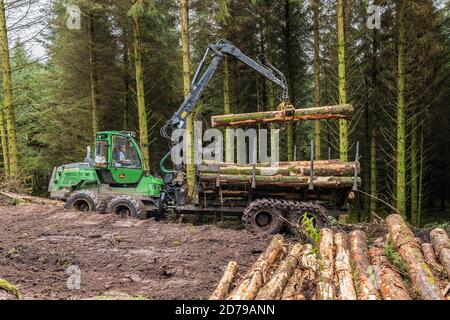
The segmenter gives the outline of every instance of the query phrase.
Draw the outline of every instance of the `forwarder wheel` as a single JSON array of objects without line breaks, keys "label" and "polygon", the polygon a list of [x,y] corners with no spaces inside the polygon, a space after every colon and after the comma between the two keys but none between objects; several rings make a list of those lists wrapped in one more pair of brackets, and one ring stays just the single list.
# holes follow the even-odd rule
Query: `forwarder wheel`
[{"label": "forwarder wheel", "polygon": [[316,230],[327,227],[328,225],[328,217],[327,213],[326,208],[318,204],[311,202],[297,202],[294,210],[291,210],[288,214],[289,226],[289,230],[291,234],[298,237],[303,238],[307,237],[307,233],[305,229],[307,226],[307,222],[305,221],[305,217],[312,222],[313,226]]},{"label": "forwarder wheel", "polygon": [[141,207],[140,202],[130,196],[117,196],[112,198],[108,205],[106,209],[106,213],[110,213],[115,214],[121,216],[127,216],[133,218],[142,218],[144,215],[144,211]]},{"label": "forwarder wheel", "polygon": [[65,207],[67,209],[71,209],[76,210],[82,212],[99,211],[100,207],[100,200],[98,196],[95,192],[87,190],[83,190],[81,191],[77,191],[72,194],[67,200]]},{"label": "forwarder wheel", "polygon": [[253,232],[257,233],[276,234],[280,232],[284,226],[283,217],[282,213],[276,206],[271,199],[261,199],[253,202],[247,207],[242,218],[245,222],[247,230]]}]

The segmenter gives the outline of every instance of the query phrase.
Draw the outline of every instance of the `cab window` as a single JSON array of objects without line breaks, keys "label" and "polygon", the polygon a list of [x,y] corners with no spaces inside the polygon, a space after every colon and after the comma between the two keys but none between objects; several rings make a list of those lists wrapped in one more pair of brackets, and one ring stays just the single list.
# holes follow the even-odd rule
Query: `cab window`
[{"label": "cab window", "polygon": [[113,154],[112,152],[113,159],[113,165],[116,167],[120,167],[136,169],[141,169],[141,163],[137,152],[130,140],[119,136],[113,136]]},{"label": "cab window", "polygon": [[108,149],[108,145],[107,141],[99,141],[96,143],[95,150],[95,159],[94,157],[95,166],[102,167],[106,167],[107,165]]}]

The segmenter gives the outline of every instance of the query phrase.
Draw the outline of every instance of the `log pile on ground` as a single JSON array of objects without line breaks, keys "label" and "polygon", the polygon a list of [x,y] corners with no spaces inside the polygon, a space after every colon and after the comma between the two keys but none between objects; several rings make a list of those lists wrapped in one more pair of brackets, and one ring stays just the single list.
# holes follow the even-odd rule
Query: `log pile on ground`
[{"label": "log pile on ground", "polygon": [[309,299],[316,300],[413,300],[450,300],[448,267],[450,247],[449,238],[445,230],[435,229],[430,232],[431,243],[422,245],[412,232],[402,217],[394,214],[385,219],[388,232],[385,237],[376,240],[369,246],[366,234],[360,230],[354,230],[348,234],[326,228],[320,230],[320,239],[316,244],[286,243],[282,235],[276,235],[267,248],[243,277],[237,274],[235,261],[230,263],[210,299],[249,300],[305,300]]},{"label": "log pile on ground", "polygon": [[[199,181],[204,184],[237,185],[251,185],[253,180],[257,186],[284,186],[301,187],[308,186],[310,182],[311,172],[311,161],[296,161],[294,162],[281,162],[274,164],[259,163],[254,165],[248,164],[216,163],[205,163],[198,167],[199,177]],[[354,182],[355,169],[359,172],[359,167],[358,163],[352,162],[343,162],[339,160],[322,160],[313,162],[313,183],[315,187],[322,188],[341,188],[353,186]],[[359,177],[357,182],[360,183]]]},{"label": "log pile on ground", "polygon": [[273,111],[249,113],[212,116],[211,121],[213,127],[251,125],[263,123],[290,122],[297,122],[307,120],[334,119],[350,119],[353,113],[353,105],[345,104],[343,105],[339,105],[318,107],[310,108],[294,109],[286,111]]}]

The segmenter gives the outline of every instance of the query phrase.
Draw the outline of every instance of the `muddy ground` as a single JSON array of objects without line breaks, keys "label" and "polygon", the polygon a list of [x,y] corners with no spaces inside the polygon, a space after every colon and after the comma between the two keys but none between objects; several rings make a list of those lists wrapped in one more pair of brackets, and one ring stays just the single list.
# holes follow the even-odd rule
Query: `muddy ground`
[{"label": "muddy ground", "polygon": [[[243,230],[224,229],[210,225],[195,226],[188,224],[154,222],[154,220],[133,220],[110,215],[103,215],[95,213],[85,214],[67,211],[60,208],[34,204],[23,204],[16,206],[0,206],[0,277],[8,280],[19,288],[24,299],[82,299],[105,295],[120,293],[152,299],[207,299],[222,275],[224,268],[230,260],[236,260],[242,272],[246,271],[270,241],[268,236],[251,234]],[[67,284],[71,271],[75,273],[78,267],[81,272],[81,284],[79,290],[69,290]],[[75,281],[69,281],[73,285]]]}]

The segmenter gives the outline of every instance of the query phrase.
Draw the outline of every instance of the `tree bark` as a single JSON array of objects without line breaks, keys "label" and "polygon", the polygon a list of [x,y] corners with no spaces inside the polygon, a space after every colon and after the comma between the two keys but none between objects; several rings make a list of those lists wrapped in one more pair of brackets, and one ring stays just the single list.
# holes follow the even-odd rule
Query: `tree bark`
[{"label": "tree bark", "polygon": [[283,291],[293,273],[296,268],[301,256],[302,250],[302,244],[295,244],[291,249],[289,253],[285,259],[281,261],[279,265],[270,279],[261,289],[257,295],[255,300],[278,300],[282,297]]},{"label": "tree bark", "polygon": [[393,214],[386,218],[386,225],[389,231],[389,234],[398,252],[405,262],[407,266],[409,277],[414,287],[421,299],[428,300],[440,300],[444,299],[437,282],[421,251],[420,246],[417,242],[413,234],[402,217],[401,215]]},{"label": "tree bark", "polygon": [[389,262],[387,258],[384,254],[382,249],[378,247],[374,246],[369,249],[369,254],[371,258],[372,264],[378,267],[379,277],[378,285],[380,289],[381,294],[384,300],[411,300],[409,293],[404,283],[400,274],[396,270]]},{"label": "tree bark", "polygon": [[[285,0],[284,2],[285,26],[284,30],[285,42],[285,49],[287,66],[288,74],[288,83],[290,99],[294,104],[296,100],[295,89],[295,81],[293,64],[292,53],[293,45],[292,47],[291,30],[291,0]],[[287,147],[288,161],[292,161],[294,157],[294,128],[292,123],[288,123],[287,128]]]},{"label": "tree bark", "polygon": [[406,42],[405,19],[405,10],[406,0],[399,0],[398,3],[397,13],[398,21],[397,21],[399,33],[397,58],[398,62],[397,97],[397,147],[396,190],[396,209],[404,218],[406,215],[406,174],[405,151],[405,111],[406,107],[405,102],[405,48]]},{"label": "tree bark", "polygon": [[[315,107],[317,108],[321,106],[321,91],[320,84],[321,86],[320,71],[321,66],[320,57],[320,45],[319,22],[319,0],[312,0],[311,4],[313,11],[313,33],[314,63],[314,91]],[[321,130],[320,121],[316,119],[315,124],[314,134],[315,140],[315,159],[320,161],[321,153]]]},{"label": "tree bark", "polygon": [[130,112],[131,106],[130,85],[131,87],[130,78],[131,73],[130,68],[130,64],[128,38],[129,35],[126,20],[124,17],[122,24],[122,32],[123,54],[123,75],[122,77],[123,81],[124,99],[123,120],[123,124],[124,130],[129,130],[130,126]]},{"label": "tree bark", "polygon": [[95,30],[94,19],[91,15],[87,18],[88,24],[88,36],[89,58],[90,89],[91,107],[93,141],[95,141],[97,132],[99,131],[98,101],[98,87],[97,64],[97,57],[95,45]]},{"label": "tree bark", "polygon": [[292,117],[280,111],[272,111],[238,114],[211,116],[212,127],[230,126],[238,126],[246,124],[248,125],[252,124],[297,121],[321,119],[339,119],[343,118],[347,119],[351,118],[353,111],[352,105],[346,104],[340,104],[342,105],[326,106],[315,108],[296,109]]},{"label": "tree bark", "polygon": [[224,300],[226,297],[230,288],[230,287],[238,268],[237,263],[234,261],[230,261],[226,269],[224,274],[221,279],[218,285],[211,295],[209,299],[210,300]]},{"label": "tree bark", "polygon": [[335,289],[333,285],[334,275],[334,237],[333,232],[329,229],[325,228],[320,230],[320,240],[318,244],[319,260],[319,275],[318,277],[319,281],[317,284],[317,298],[320,300],[333,300],[335,296]]},{"label": "tree bark", "polygon": [[284,288],[281,300],[305,300],[305,297],[302,292],[303,278],[304,280],[302,269],[301,271],[300,266],[297,266],[289,280],[285,288]]},{"label": "tree bark", "polygon": [[243,280],[229,297],[228,300],[254,300],[259,290],[263,286],[266,281],[272,266],[276,262],[283,250],[284,240],[280,234],[273,237],[271,242],[263,254],[259,257]]},{"label": "tree bark", "polygon": [[348,247],[348,240],[346,235],[342,233],[336,233],[334,237],[335,251],[335,272],[338,282],[338,286],[337,295],[340,300],[357,300],[356,292],[354,287],[353,278],[352,268],[350,262],[350,253]]},{"label": "tree bark", "polygon": [[[0,51],[3,74],[3,109],[5,117],[7,141],[8,146],[7,150],[9,170],[9,175],[12,177],[16,177],[19,173],[19,168],[17,151],[16,130],[14,102],[11,74],[10,56],[6,21],[4,0],[0,0]],[[7,149],[3,149],[4,153]]]},{"label": "tree bark", "polygon": [[433,244],[429,243],[426,243],[422,244],[422,251],[424,255],[425,259],[430,267],[434,270],[437,275],[438,275],[444,272],[444,268],[443,267],[438,261],[437,255],[436,254],[434,250]]},{"label": "tree bark", "polygon": [[4,171],[5,177],[9,177],[10,173],[9,164],[9,154],[8,150],[7,133],[5,127],[5,120],[4,115],[3,104],[1,101],[0,110],[0,131],[1,139],[2,151],[3,161]]},{"label": "tree bark", "polygon": [[[189,95],[190,89],[191,74],[190,67],[190,46],[189,23],[189,0],[180,0],[181,31],[181,32],[183,63],[183,76],[184,94],[185,98]],[[194,145],[194,114],[191,114],[187,119],[185,139],[187,137],[187,155],[186,174],[188,189],[188,197],[192,197],[195,193],[195,184],[196,180],[195,171],[194,154],[195,150]]]},{"label": "tree bark", "polygon": [[366,234],[362,231],[356,230],[350,233],[350,252],[354,267],[354,271],[356,274],[357,283],[356,284],[358,300],[379,300],[380,296],[373,279],[373,270],[370,263],[368,255],[368,250]]},{"label": "tree bark", "polygon": [[147,113],[145,99],[145,93],[143,72],[142,61],[142,51],[140,31],[140,24],[138,16],[132,16],[133,24],[134,48],[135,58],[134,56],[135,64],[136,92],[137,97],[136,98],[137,102],[139,125],[139,135],[140,145],[141,151],[143,155],[144,165],[144,169],[150,170],[149,144],[148,139],[148,132]]},{"label": "tree bark", "polygon": [[[337,18],[338,62],[338,77],[339,81],[338,85],[339,93],[339,104],[347,104],[346,73],[346,60],[345,29],[344,0],[337,0]],[[339,122],[340,148],[340,159],[343,161],[347,161],[348,153],[348,121],[344,119],[340,119]]]},{"label": "tree bark", "polygon": [[450,241],[448,236],[445,230],[437,228],[437,229],[432,230],[430,234],[433,246],[435,250],[437,256],[441,264],[445,269],[450,280]]}]

